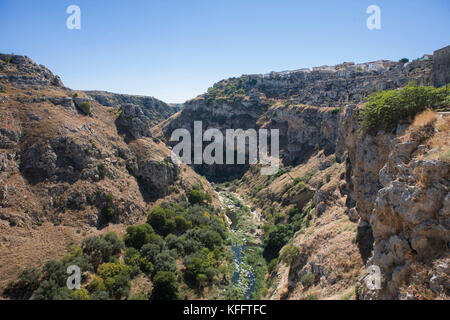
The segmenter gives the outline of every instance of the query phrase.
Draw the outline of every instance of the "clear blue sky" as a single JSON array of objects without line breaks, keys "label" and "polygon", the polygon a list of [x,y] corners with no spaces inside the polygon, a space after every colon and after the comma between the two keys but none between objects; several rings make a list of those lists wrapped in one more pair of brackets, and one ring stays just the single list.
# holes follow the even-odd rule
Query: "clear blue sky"
[{"label": "clear blue sky", "polygon": [[[122,93],[150,95],[168,102],[182,102],[203,92],[215,82],[227,77],[287,70],[348,61],[362,62],[380,59],[416,58],[450,44],[450,0],[369,0],[323,0],[319,1],[285,0],[189,0],[182,1],[166,0],[107,0],[39,0],[0,0],[0,52],[26,55],[60,75],[65,85],[74,89],[96,89]],[[382,30],[371,30],[366,29],[366,9],[371,3],[381,7]],[[66,7],[76,3],[81,9],[81,30],[66,29]]]}]

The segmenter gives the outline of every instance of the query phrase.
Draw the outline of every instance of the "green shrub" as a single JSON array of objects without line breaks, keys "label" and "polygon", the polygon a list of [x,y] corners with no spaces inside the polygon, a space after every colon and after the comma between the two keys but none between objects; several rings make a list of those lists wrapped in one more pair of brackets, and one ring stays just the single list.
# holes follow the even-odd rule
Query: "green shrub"
[{"label": "green shrub", "polygon": [[97,168],[99,173],[99,177],[103,180],[106,174],[106,168],[104,164],[102,163],[101,163],[97,165]]},{"label": "green shrub", "polygon": [[87,115],[91,115],[92,113],[92,107],[90,102],[85,101],[81,103],[79,107],[81,111]]},{"label": "green shrub", "polygon": [[153,265],[154,269],[155,272],[164,271],[168,271],[175,272],[177,267],[176,264],[175,260],[172,256],[168,250],[165,250],[155,256]]},{"label": "green shrub", "polygon": [[128,297],[128,296],[130,292],[130,279],[129,274],[124,274],[122,273],[112,278],[109,278],[105,280],[105,284],[111,297],[116,298],[114,299],[120,300],[121,298]]},{"label": "green shrub", "polygon": [[7,296],[11,298],[20,300],[24,299],[28,299],[32,294],[39,286],[41,273],[39,269],[35,268],[27,268],[22,271],[19,275],[17,280],[9,283],[3,293]]},{"label": "green shrub", "polygon": [[98,267],[97,274],[104,280],[104,284],[106,288],[110,295],[116,299],[120,299],[128,296],[130,288],[130,277],[131,267],[123,263],[104,263]]},{"label": "green shrub", "polygon": [[295,258],[296,258],[299,253],[299,248],[292,245],[287,245],[281,250],[280,257],[281,261],[288,265],[290,265]]},{"label": "green shrub", "polygon": [[189,201],[192,205],[197,204],[202,204],[211,202],[211,197],[210,195],[205,193],[194,189],[190,191],[188,198]]},{"label": "green shrub", "polygon": [[153,284],[152,299],[157,300],[174,300],[178,299],[178,295],[179,287],[176,275],[172,272],[168,271],[159,271],[153,278],[152,282]]},{"label": "green shrub", "polygon": [[106,195],[106,200],[108,203],[112,203],[113,202],[115,197],[114,196],[113,194],[109,193]]},{"label": "green shrub", "polygon": [[101,211],[102,217],[108,220],[113,218],[114,216],[115,218],[116,213],[115,209],[111,207],[104,207]]},{"label": "green shrub", "polygon": [[84,288],[83,288],[73,291],[73,296],[74,300],[90,300],[91,298],[89,292]]},{"label": "green shrub", "polygon": [[95,275],[91,281],[87,286],[87,288],[90,292],[105,291],[106,291],[106,289],[103,278],[99,277],[100,276]]},{"label": "green shrub", "polygon": [[450,89],[445,87],[436,89],[430,86],[419,86],[414,83],[410,83],[406,87],[396,90],[390,90],[374,93],[370,95],[366,103],[360,113],[360,124],[363,132],[373,134],[379,130],[383,130],[387,132],[393,131],[401,120],[407,120],[412,121],[414,116],[428,108],[432,108],[449,107],[449,102]]},{"label": "green shrub", "polygon": [[268,267],[268,273],[271,274],[275,269],[277,265],[278,261],[278,260],[279,259],[276,258],[272,259],[269,263],[267,269]]},{"label": "green shrub", "polygon": [[277,257],[278,257],[280,249],[287,243],[292,235],[292,232],[289,227],[281,224],[269,229],[265,234],[264,239],[264,247],[263,256],[269,261]]},{"label": "green shrub", "polygon": [[314,283],[315,278],[314,274],[310,273],[305,273],[301,278],[301,282],[303,286],[307,288],[308,287],[312,286]]},{"label": "green shrub", "polygon": [[91,300],[109,300],[110,298],[109,293],[106,291],[95,291],[91,296]]},{"label": "green shrub", "polygon": [[128,300],[142,300],[140,301],[148,300],[149,296],[148,293],[140,292],[140,293],[130,296]]},{"label": "green shrub", "polygon": [[129,274],[131,270],[130,267],[123,263],[116,263],[108,262],[100,265],[97,270],[97,274],[104,280],[114,277],[120,274]]},{"label": "green shrub", "polygon": [[182,215],[176,215],[174,219],[177,233],[183,233],[189,229],[192,228],[192,224],[191,222],[186,220]]},{"label": "green shrub", "polygon": [[140,251],[141,256],[146,257],[148,260],[149,261],[153,263],[155,259],[156,256],[161,253],[162,249],[161,246],[155,243],[148,243],[144,245],[143,245]]},{"label": "green shrub", "polygon": [[[180,234],[184,232],[192,227],[192,223],[186,219],[183,215],[177,213],[170,208],[164,208],[157,206],[150,211],[147,221],[154,229],[156,232],[165,236],[171,233],[176,233]],[[179,207],[178,210],[182,210]]]},{"label": "green shrub", "polygon": [[82,245],[83,253],[90,257],[90,261],[96,269],[101,263],[106,262],[110,260],[113,254],[113,246],[111,243],[100,237],[94,236],[83,239]]},{"label": "green shrub", "polygon": [[112,251],[112,255],[116,255],[119,254],[124,247],[124,244],[122,240],[120,239],[119,238],[115,232],[107,232],[103,237],[103,239],[111,244]]},{"label": "green shrub", "polygon": [[9,218],[9,226],[13,227],[17,225],[17,220],[14,218]]},{"label": "green shrub", "polygon": [[142,224],[135,226],[129,226],[126,231],[127,233],[124,238],[125,244],[129,247],[133,247],[139,250],[145,243],[150,243],[154,236],[155,236],[153,228],[148,224]]},{"label": "green shrub", "polygon": [[220,247],[222,244],[222,238],[218,232],[211,230],[204,229],[199,232],[200,241],[205,245],[205,247],[212,251],[215,247]]}]

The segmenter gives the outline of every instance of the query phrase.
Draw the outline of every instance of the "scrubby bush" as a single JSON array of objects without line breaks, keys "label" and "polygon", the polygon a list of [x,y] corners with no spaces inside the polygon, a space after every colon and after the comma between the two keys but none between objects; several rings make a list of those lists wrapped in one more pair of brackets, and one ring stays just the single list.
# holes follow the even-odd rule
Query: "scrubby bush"
[{"label": "scrubby bush", "polygon": [[65,300],[72,299],[72,293],[66,286],[67,275],[65,265],[61,262],[53,260],[48,260],[45,264],[42,270],[42,276],[41,281],[38,288],[34,291],[34,295],[35,299],[40,300]]},{"label": "scrubby bush", "polygon": [[216,246],[218,247],[222,245],[222,239],[219,233],[215,232],[217,231],[203,229],[203,230],[200,231],[200,239],[205,246],[206,247],[210,250],[213,250]]},{"label": "scrubby bush", "polygon": [[109,263],[104,263],[98,267],[97,272],[97,273],[102,279],[106,280],[107,278],[111,278],[120,274],[129,274],[130,270],[131,270],[130,267],[125,264],[121,263],[117,263],[107,262]]},{"label": "scrubby bush", "polygon": [[313,273],[305,273],[301,278],[301,282],[303,286],[307,288],[308,287],[312,286],[314,283],[315,277]]},{"label": "scrubby bush", "polygon": [[282,262],[288,265],[290,265],[295,258],[299,253],[299,248],[292,245],[286,245],[288,246],[283,247],[280,254],[280,258]]},{"label": "scrubby bush", "polygon": [[402,120],[412,121],[414,116],[428,108],[449,108],[450,88],[443,87],[441,88],[436,88],[429,86],[419,86],[414,83],[410,83],[406,87],[396,90],[388,90],[374,93],[370,95],[366,103],[360,113],[360,124],[363,132],[373,134],[379,130],[383,130],[389,132],[395,129],[398,123]]},{"label": "scrubby bush", "polygon": [[176,250],[179,255],[181,255],[184,251],[184,246],[182,241],[181,238],[176,236],[177,235],[170,234],[166,237],[165,242],[166,244],[168,249],[171,249]]},{"label": "scrubby bush", "polygon": [[140,252],[142,256],[147,258],[149,261],[153,263],[155,259],[156,256],[161,253],[162,248],[158,244],[152,243],[147,243],[149,244],[145,244],[141,249]]},{"label": "scrubby bush", "polygon": [[116,216],[116,212],[114,208],[110,207],[105,207],[101,209],[101,214],[104,219],[109,220],[115,217]]},{"label": "scrubby bush", "polygon": [[87,289],[91,292],[106,291],[106,289],[103,278],[99,277],[100,276],[95,275],[91,281],[87,286]]},{"label": "scrubby bush", "polygon": [[189,202],[193,205],[196,204],[200,204],[200,205],[211,202],[211,196],[208,194],[194,189],[190,191],[188,198]]},{"label": "scrubby bush", "polygon": [[[148,274],[150,274],[153,270],[153,265],[151,261],[145,256],[141,256],[141,255],[137,249],[133,248],[128,248],[125,253],[124,260],[125,263],[131,267],[131,271],[130,275],[133,277],[142,272]],[[148,245],[147,243],[143,248]]]},{"label": "scrubby bush", "polygon": [[128,296],[130,292],[130,278],[128,274],[119,274],[113,278],[109,278],[105,280],[105,284],[108,290],[110,296],[118,300],[128,297]]},{"label": "scrubby bush", "polygon": [[202,248],[201,250],[189,256],[185,257],[184,262],[185,266],[184,277],[187,283],[192,287],[200,288],[205,286],[212,281],[217,273],[212,271],[212,269],[217,269],[218,265],[218,254],[213,251],[211,251],[206,248]]},{"label": "scrubby bush", "polygon": [[82,243],[82,247],[83,253],[90,257],[90,261],[96,269],[101,263],[109,261],[113,255],[114,248],[113,244],[101,237],[91,236],[92,237],[85,238]]},{"label": "scrubby bush", "polygon": [[13,299],[20,300],[25,299],[29,299],[34,291],[39,287],[41,272],[38,268],[27,268],[22,271],[19,275],[17,280],[9,283],[3,293],[7,296]]},{"label": "scrubby bush", "polygon": [[266,233],[264,237],[264,248],[263,255],[268,262],[274,258],[278,257],[280,249],[287,243],[292,235],[292,232],[289,227],[281,224],[269,229]]},{"label": "scrubby bush", "polygon": [[158,254],[154,257],[154,270],[155,272],[164,271],[168,271],[175,272],[176,270],[176,264],[175,260],[168,250],[165,250]]},{"label": "scrubby bush", "polygon": [[129,247],[133,247],[139,249],[145,244],[151,242],[155,235],[152,227],[148,224],[143,224],[135,226],[129,226],[126,231],[127,233],[124,238],[125,244]]},{"label": "scrubby bush", "polygon": [[112,251],[112,255],[116,255],[119,254],[124,247],[124,244],[122,240],[120,239],[119,238],[115,232],[108,232],[103,236],[103,240],[104,239],[111,244]]},{"label": "scrubby bush", "polygon": [[91,298],[89,293],[86,289],[83,288],[73,291],[73,299],[76,300],[90,300]]},{"label": "scrubby bush", "polygon": [[92,111],[92,107],[90,102],[85,101],[81,103],[79,107],[81,111],[87,115],[91,115]]},{"label": "scrubby bush", "polygon": [[178,283],[177,278],[174,272],[166,271],[159,271],[153,278],[153,284],[152,299],[157,300],[174,300],[178,299],[178,295],[179,287]]},{"label": "scrubby bush", "polygon": [[156,232],[160,231],[165,231],[168,218],[169,212],[169,210],[167,210],[158,206],[154,208],[150,211],[150,212],[147,220],[148,224],[152,226]]},{"label": "scrubby bush", "polygon": [[181,215],[177,215],[174,219],[175,222],[176,232],[180,234],[183,233],[192,227],[192,223],[191,222],[186,220],[186,218]]},{"label": "scrubby bush", "polygon": [[272,259],[269,263],[267,269],[268,267],[268,273],[271,274],[275,269],[277,265],[278,261],[278,260],[279,259],[276,258]]},{"label": "scrubby bush", "polygon": [[165,236],[171,233],[175,233],[180,234],[184,232],[192,227],[192,223],[185,218],[182,214],[178,214],[170,208],[165,208],[158,206],[150,211],[147,222],[152,226],[157,233]]},{"label": "scrubby bush", "polygon": [[130,288],[130,275],[131,269],[128,265],[121,263],[105,263],[100,265],[97,271],[97,273],[103,280],[106,288],[110,296],[116,299],[120,299],[128,296]]},{"label": "scrubby bush", "polygon": [[106,291],[95,291],[91,296],[91,300],[109,300],[110,298],[109,293]]}]

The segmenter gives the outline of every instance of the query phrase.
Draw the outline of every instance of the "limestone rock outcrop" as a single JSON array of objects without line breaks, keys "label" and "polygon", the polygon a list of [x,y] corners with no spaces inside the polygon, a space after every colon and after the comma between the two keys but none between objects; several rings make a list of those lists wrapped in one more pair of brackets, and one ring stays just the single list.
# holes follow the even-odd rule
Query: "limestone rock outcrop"
[{"label": "limestone rock outcrop", "polygon": [[150,137],[150,125],[149,120],[139,106],[132,104],[126,104],[122,105],[120,114],[116,121],[116,125],[118,129],[119,133],[125,134],[128,140],[137,139],[144,137]]}]

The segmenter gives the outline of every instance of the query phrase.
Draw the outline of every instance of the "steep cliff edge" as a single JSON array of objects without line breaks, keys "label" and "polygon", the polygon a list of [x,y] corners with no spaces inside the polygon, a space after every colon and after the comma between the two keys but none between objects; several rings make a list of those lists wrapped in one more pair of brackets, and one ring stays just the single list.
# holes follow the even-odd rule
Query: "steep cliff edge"
[{"label": "steep cliff edge", "polygon": [[[115,100],[120,97],[110,94],[113,98],[110,105],[103,106],[82,92],[72,90],[64,87],[60,79],[44,67],[36,64],[28,57],[1,54],[0,59],[0,231],[1,235],[0,256],[0,284],[2,288],[25,267],[38,266],[48,259],[60,257],[67,252],[68,245],[73,242],[78,243],[86,235],[99,233],[101,229],[112,229],[123,233],[127,225],[136,224],[146,219],[149,208],[165,199],[187,199],[185,194],[193,185],[200,184],[210,193],[214,194],[208,182],[186,165],[178,166],[172,163],[169,150],[164,143],[150,137],[148,130],[153,122],[170,115],[172,108],[154,98],[130,97],[139,101],[131,105],[136,112],[128,112],[127,105]],[[152,104],[142,111],[139,102]],[[150,118],[146,116],[146,112],[153,112]]]},{"label": "steep cliff edge", "polygon": [[[361,285],[360,298],[401,299],[428,298],[448,298],[450,289],[448,280],[450,259],[448,243],[450,239],[449,221],[450,209],[449,205],[450,169],[449,147],[450,135],[449,128],[450,118],[442,114],[435,114],[430,111],[418,116],[413,124],[403,133],[389,140],[389,147],[385,152],[381,152],[376,156],[362,158],[357,156],[354,160],[356,165],[374,166],[378,169],[377,190],[368,197],[365,190],[355,190],[355,195],[359,196],[357,203],[372,203],[355,208],[362,218],[371,225],[374,240],[373,253],[367,264],[380,266],[382,276],[381,290],[369,290]],[[355,186],[359,177],[355,177]],[[367,147],[367,143],[361,142]]]}]

